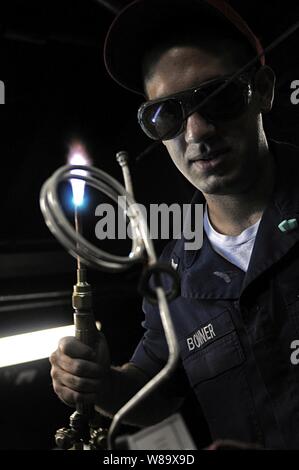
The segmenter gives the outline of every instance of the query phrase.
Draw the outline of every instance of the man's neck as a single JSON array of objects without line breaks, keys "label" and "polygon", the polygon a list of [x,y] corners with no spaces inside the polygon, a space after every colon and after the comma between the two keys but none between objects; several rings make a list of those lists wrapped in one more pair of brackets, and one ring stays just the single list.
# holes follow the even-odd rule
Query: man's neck
[{"label": "man's neck", "polygon": [[243,232],[247,228],[256,223],[262,216],[273,190],[274,182],[274,163],[272,155],[268,154],[267,163],[260,177],[252,186],[242,193],[225,195],[217,195],[205,194],[210,221],[216,231],[225,235],[236,236]]}]

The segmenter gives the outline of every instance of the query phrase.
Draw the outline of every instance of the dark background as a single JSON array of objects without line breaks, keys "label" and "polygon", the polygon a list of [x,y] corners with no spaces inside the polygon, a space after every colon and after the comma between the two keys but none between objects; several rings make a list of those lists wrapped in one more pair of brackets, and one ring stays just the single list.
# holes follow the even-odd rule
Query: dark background
[{"label": "dark background", "polygon": [[[0,78],[6,85],[6,104],[0,108],[0,154],[1,160],[0,209],[0,336],[67,324],[73,321],[70,298],[75,276],[74,262],[47,230],[39,208],[39,192],[42,184],[57,168],[65,163],[70,143],[75,139],[84,143],[95,165],[122,181],[120,169],[115,160],[115,152],[124,149],[130,153],[136,200],[146,205],[150,203],[188,202],[193,190],[174,167],[162,146],[151,153],[136,166],[135,159],[149,144],[136,124],[136,110],[142,99],[122,89],[112,81],[105,71],[102,58],[103,40],[114,15],[97,0],[2,0],[0,23]],[[47,359],[35,363],[0,369],[0,449],[49,449],[53,447],[53,435],[56,428],[66,424],[70,410],[60,403],[52,391]],[[96,317],[101,321],[110,344],[114,363],[119,364],[129,359],[140,336],[142,319],[141,300],[136,289],[141,270],[136,269],[120,274],[112,274],[89,271],[89,277],[94,289]],[[277,74],[276,99],[274,109],[265,121],[268,137],[299,144],[299,106],[291,105],[291,81],[299,80],[298,31],[266,58]],[[231,0],[231,4],[243,15],[265,46],[275,39],[299,19],[299,7],[291,0],[260,1],[256,0]],[[129,1],[108,2],[124,7]],[[36,302],[34,294],[43,294],[43,301]],[[157,253],[161,251],[163,243],[156,242]],[[49,292],[58,294],[54,303]]]}]

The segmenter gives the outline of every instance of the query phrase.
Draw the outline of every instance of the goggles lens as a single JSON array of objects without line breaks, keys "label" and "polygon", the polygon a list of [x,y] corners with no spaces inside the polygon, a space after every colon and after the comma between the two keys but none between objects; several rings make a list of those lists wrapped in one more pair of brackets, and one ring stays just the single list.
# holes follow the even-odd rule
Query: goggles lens
[{"label": "goggles lens", "polygon": [[[211,123],[229,120],[237,117],[243,113],[248,105],[251,94],[251,89],[248,78],[240,77],[234,81],[228,83],[229,77],[213,80],[195,88],[176,94],[164,99],[146,102],[139,108],[138,115],[138,120],[144,132],[151,138],[155,140],[168,140],[174,138],[184,130],[186,118],[195,112],[197,112],[206,120]],[[227,85],[216,95],[208,99],[207,103],[202,106],[201,104],[205,100],[220,87],[227,83]]]}]

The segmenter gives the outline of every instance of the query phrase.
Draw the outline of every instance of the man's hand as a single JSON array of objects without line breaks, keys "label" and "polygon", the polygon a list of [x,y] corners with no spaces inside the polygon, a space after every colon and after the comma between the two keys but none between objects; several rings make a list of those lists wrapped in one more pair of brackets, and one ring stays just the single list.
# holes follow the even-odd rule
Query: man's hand
[{"label": "man's hand", "polygon": [[109,350],[104,335],[99,332],[99,338],[94,350],[73,337],[66,337],[60,340],[57,350],[49,358],[51,365],[51,373],[54,391],[63,402],[70,406],[74,406],[78,403],[84,403],[96,404],[101,396],[105,392],[109,386],[110,358]]}]

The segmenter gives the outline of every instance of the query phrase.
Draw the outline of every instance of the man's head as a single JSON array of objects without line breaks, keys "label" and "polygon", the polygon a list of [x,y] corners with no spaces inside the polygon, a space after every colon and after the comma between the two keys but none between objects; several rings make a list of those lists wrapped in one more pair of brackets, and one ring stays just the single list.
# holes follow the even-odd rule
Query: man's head
[{"label": "man's head", "polygon": [[[273,96],[273,75],[270,69],[265,67],[246,74],[227,87],[208,103],[205,110],[192,113],[185,121],[177,136],[162,139],[173,161],[178,168],[191,183],[205,194],[228,194],[246,192],[263,172],[265,141],[261,112],[270,110]],[[145,89],[150,103],[158,100],[150,118],[160,125],[166,117],[174,127],[174,109],[178,103],[189,110],[186,102],[190,100],[196,102],[192,94],[199,93],[206,88],[215,90],[238,70],[234,62],[227,61],[196,46],[177,45],[166,49],[151,66],[150,73],[145,76]],[[162,126],[164,132],[166,128]]]},{"label": "man's head", "polygon": [[[197,29],[195,24],[189,22],[188,25],[183,25],[179,28],[175,27],[174,31],[169,31],[166,36],[163,31],[155,36],[151,44],[149,44],[142,57],[142,68],[143,88],[146,95],[146,83],[151,77],[155,65],[161,56],[169,49],[176,46],[187,46],[196,47],[211,56],[216,57],[223,65],[232,66],[236,69],[240,69],[255,58],[256,52],[246,38],[240,37],[240,33],[232,30],[231,26],[224,25],[220,23],[215,30],[208,24]],[[253,66],[257,67],[262,64],[259,62]]]},{"label": "man's head", "polygon": [[[208,2],[193,0],[159,0],[159,6],[165,16],[151,19],[145,26],[147,33],[142,45],[138,44],[141,38],[136,38],[136,47],[130,51],[134,58],[133,75],[130,67],[119,74],[113,66],[113,53],[107,58],[107,53],[113,42],[109,36],[106,45],[106,63],[111,74],[123,85],[138,92],[143,91],[150,103],[139,110],[139,118],[144,130],[154,128],[154,135],[159,125],[161,130],[170,123],[177,125],[177,115],[181,113],[182,126],[173,133],[158,135],[166,146],[173,161],[186,178],[205,194],[226,194],[246,191],[248,185],[260,174],[263,163],[261,156],[262,150],[266,145],[262,124],[261,112],[270,110],[272,101],[274,78],[270,68],[253,67],[245,76],[229,85],[203,108],[192,113],[192,103],[197,106],[201,99],[217,88],[218,80],[223,84],[223,78],[232,76],[261,50],[260,44],[246,24],[229,10],[230,21],[207,3],[225,4],[221,1],[215,0]],[[132,11],[153,11],[153,4],[158,5],[157,0],[142,0],[131,5]],[[171,4],[176,10],[169,10],[169,17],[163,8]],[[127,24],[134,28],[131,15],[131,19]],[[138,66],[134,62],[138,56]],[[130,64],[132,57],[127,55]]]}]

